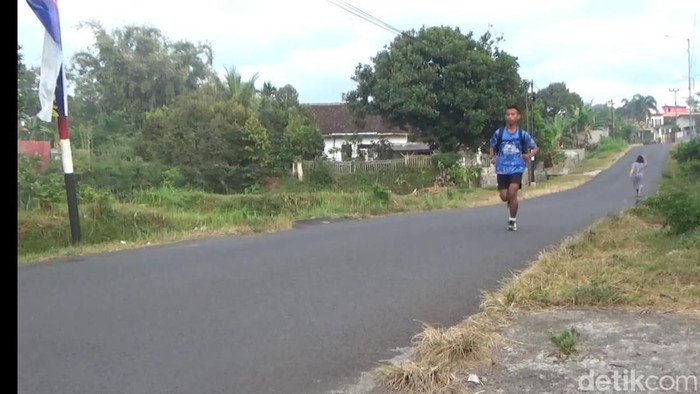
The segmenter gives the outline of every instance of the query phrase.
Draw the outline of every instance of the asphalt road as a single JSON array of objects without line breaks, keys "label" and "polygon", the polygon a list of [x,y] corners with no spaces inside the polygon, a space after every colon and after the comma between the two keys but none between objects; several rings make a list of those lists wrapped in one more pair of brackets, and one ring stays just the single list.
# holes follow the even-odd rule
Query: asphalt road
[{"label": "asphalt road", "polygon": [[648,190],[656,189],[670,146],[652,145],[635,148],[614,166],[578,189],[521,202],[518,232],[506,232],[507,212],[504,205],[306,226],[292,231],[247,237],[221,238],[86,257],[78,262],[61,262],[18,268],[18,385],[20,393],[76,394],[145,393],[314,393],[339,388],[383,360],[393,356],[391,349],[408,346],[411,336],[421,329],[419,321],[450,326],[477,311],[481,289],[492,289],[513,270],[520,269],[542,249],[555,244],[600,218],[634,204],[635,198],[627,172],[636,155],[642,151],[651,163],[646,172]]}]

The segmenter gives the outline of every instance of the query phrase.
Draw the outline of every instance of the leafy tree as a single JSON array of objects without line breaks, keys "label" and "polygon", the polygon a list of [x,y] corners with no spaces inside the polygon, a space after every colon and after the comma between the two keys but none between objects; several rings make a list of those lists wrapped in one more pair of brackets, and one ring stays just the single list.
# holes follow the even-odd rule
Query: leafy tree
[{"label": "leafy tree", "polygon": [[172,42],[162,35],[160,30],[152,27],[128,25],[108,33],[98,22],[85,22],[80,27],[91,29],[95,40],[91,48],[81,51],[74,55],[70,72],[75,82],[76,102],[73,118],[77,121],[95,121],[99,129],[109,133],[133,133],[138,129],[145,113],[170,103],[181,94],[194,90],[213,78],[212,63],[212,50],[208,45],[185,42]]},{"label": "leafy tree", "polygon": [[564,82],[555,82],[557,83],[552,83],[537,92],[537,100],[543,104],[543,114],[548,117],[553,117],[559,114],[570,114],[575,108],[579,108],[583,106],[583,100],[577,93],[570,91]]},{"label": "leafy tree", "polygon": [[271,143],[271,162],[273,167],[279,169],[286,169],[296,159],[312,160],[322,155],[324,146],[323,138],[310,112],[306,108],[301,106],[298,100],[298,94],[295,88],[288,84],[278,88],[267,82],[262,87],[258,108],[260,119],[269,132]]},{"label": "leafy tree", "polygon": [[25,121],[35,116],[38,112],[40,108],[38,92],[39,76],[39,71],[35,68],[28,68],[23,62],[23,56],[21,52],[22,48],[19,44],[17,47],[18,55],[17,84],[17,99],[18,121],[23,120]]},{"label": "leafy tree", "polygon": [[195,91],[181,95],[169,106],[153,110],[146,115],[143,126],[138,135],[135,146],[137,154],[147,160],[154,160],[178,168],[194,186],[215,192],[228,193],[243,190],[257,181],[269,163],[270,138],[267,130],[260,121],[255,112],[209,88],[201,88]]},{"label": "leafy tree", "polygon": [[693,97],[689,98],[688,103],[689,106],[693,112],[697,112],[700,111],[700,93],[695,93],[696,97]]},{"label": "leafy tree", "polygon": [[322,135],[318,127],[298,110],[292,110],[289,114],[289,120],[284,130],[284,140],[285,148],[293,160],[312,160],[319,157],[323,154],[324,144]]},{"label": "leafy tree", "polygon": [[545,117],[546,112],[544,103],[539,101],[535,103],[533,113],[533,122],[536,132],[536,137],[541,156],[544,157],[544,161],[545,167],[550,167],[553,163],[554,153],[560,146],[567,130],[570,127],[571,119],[562,114],[558,114],[553,117]]},{"label": "leafy tree", "polygon": [[494,38],[488,31],[477,39],[472,32],[463,35],[458,28],[443,27],[426,27],[399,35],[372,59],[373,65],[359,64],[352,79],[358,84],[354,90],[343,95],[356,117],[361,118],[370,113],[380,115],[393,125],[414,131],[424,140],[444,151],[455,151],[464,146],[477,146],[502,122],[505,107],[512,103],[521,104],[525,98],[525,85],[519,76],[517,59],[499,48],[498,44],[503,38]]}]

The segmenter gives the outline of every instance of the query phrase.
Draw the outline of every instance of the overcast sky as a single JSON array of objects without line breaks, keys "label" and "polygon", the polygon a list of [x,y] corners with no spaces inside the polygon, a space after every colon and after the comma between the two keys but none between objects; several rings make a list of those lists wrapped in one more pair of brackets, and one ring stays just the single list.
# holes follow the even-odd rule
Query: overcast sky
[{"label": "overcast sky", "polygon": [[[505,36],[504,49],[519,58],[521,77],[534,80],[536,88],[544,88],[548,83],[562,81],[588,101],[602,103],[612,98],[617,102],[636,93],[656,96],[659,106],[674,103],[670,88],[679,88],[679,103],[687,94],[687,66],[686,37],[692,38],[693,78],[700,79],[696,25],[700,8],[699,0],[490,0],[486,1],[428,0],[347,0],[351,4],[401,30],[439,25],[458,26],[463,32],[474,31],[478,36],[492,25],[492,31]],[[76,29],[79,21],[98,20],[109,30],[128,24],[146,24],[160,29],[168,39],[210,43],[213,48],[215,65],[219,70],[235,65],[247,79],[256,71],[260,74],[259,82],[270,81],[279,86],[289,83],[297,88],[302,102],[339,102],[343,92],[353,89],[354,83],[350,79],[357,62],[365,63],[393,39],[394,35],[339,8],[325,0],[199,0],[195,1],[123,0],[115,2],[79,0],[59,0],[59,6],[66,61],[74,52],[92,45],[92,37],[88,31]],[[24,0],[18,0],[18,43],[22,45],[26,63],[39,66],[44,34],[43,27]]]}]

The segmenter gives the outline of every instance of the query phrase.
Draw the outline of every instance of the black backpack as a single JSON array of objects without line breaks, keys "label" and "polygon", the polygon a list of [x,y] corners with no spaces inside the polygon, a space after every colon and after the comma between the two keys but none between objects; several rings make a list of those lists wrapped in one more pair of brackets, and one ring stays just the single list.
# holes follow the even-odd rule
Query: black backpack
[{"label": "black backpack", "polygon": [[[500,153],[503,138],[503,134],[505,131],[505,127],[497,129],[496,134],[497,141],[496,148],[496,154]],[[522,154],[526,154],[527,144],[525,137],[520,128],[518,128],[517,131],[520,143],[520,147]]]}]

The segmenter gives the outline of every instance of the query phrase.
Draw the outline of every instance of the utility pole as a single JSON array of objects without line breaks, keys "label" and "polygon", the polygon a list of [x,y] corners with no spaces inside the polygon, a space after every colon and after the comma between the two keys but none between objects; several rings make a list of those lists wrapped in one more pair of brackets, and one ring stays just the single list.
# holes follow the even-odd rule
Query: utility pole
[{"label": "utility pole", "polygon": [[[526,84],[525,93],[525,103],[527,116],[526,121],[526,129],[534,139],[534,120],[533,116],[534,110],[534,97],[532,89],[534,85],[533,81],[523,80]],[[527,185],[534,185],[535,183],[534,171],[535,161],[534,163],[534,157],[529,160],[527,164],[528,180]]]},{"label": "utility pole", "polygon": [[691,53],[690,38],[686,38],[687,43],[688,61],[688,98],[689,120],[689,137],[695,137],[694,116],[693,118],[692,108],[693,96],[692,98],[691,71]]},{"label": "utility pole", "polygon": [[674,133],[676,132],[676,127],[678,127],[678,111],[677,98],[677,94],[680,90],[677,88],[671,88],[673,89],[669,89],[669,91],[674,93],[674,125],[671,132]]},{"label": "utility pole", "polygon": [[674,93],[674,108],[676,123],[677,121],[678,116],[677,105],[677,94],[679,91],[679,89],[677,88],[668,89],[670,90],[668,91]]},{"label": "utility pole", "polygon": [[611,123],[610,138],[613,138],[614,134],[615,121],[614,118],[614,103],[613,99],[609,99],[608,103],[610,106],[611,119]]},{"label": "utility pole", "polygon": [[[535,175],[536,163],[536,158],[533,156],[530,161],[530,182],[532,185],[536,185]],[[534,80],[529,80],[530,88],[530,93],[528,99],[531,103],[530,107],[534,114],[534,104],[535,100],[534,91]],[[528,118],[532,119],[530,122],[530,129],[528,130],[534,139],[534,131],[535,127],[534,122],[534,116]]]}]

